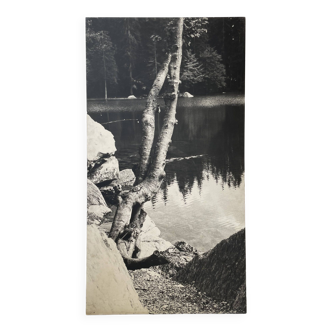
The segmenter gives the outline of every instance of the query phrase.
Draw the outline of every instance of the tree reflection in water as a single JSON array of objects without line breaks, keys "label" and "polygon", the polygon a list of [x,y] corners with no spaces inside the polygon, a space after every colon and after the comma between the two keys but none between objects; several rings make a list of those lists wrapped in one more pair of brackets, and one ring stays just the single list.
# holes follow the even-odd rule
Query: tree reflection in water
[{"label": "tree reflection in water", "polygon": [[[164,201],[167,203],[168,192],[167,187],[176,181],[184,200],[191,192],[195,182],[201,192],[203,180],[212,177],[224,188],[225,185],[236,188],[240,186],[244,172],[244,105],[218,105],[218,101],[215,97],[180,99],[177,111],[178,124],[175,128],[171,145],[168,152],[167,158],[182,158],[191,156],[204,155],[200,158],[178,160],[168,163],[165,168],[167,175],[162,187]],[[132,121],[122,121],[103,125],[114,134],[118,151],[115,155],[119,158],[120,169],[131,168],[133,164],[138,162],[138,151],[141,140],[141,111],[123,111],[117,112],[113,110],[111,112],[91,113],[92,118],[100,123],[125,119],[132,119]],[[159,134],[159,130],[162,126],[163,112],[156,116],[156,133]],[[115,101],[116,110],[119,106],[119,101]],[[155,203],[156,197],[151,203]]]},{"label": "tree reflection in water", "polygon": [[231,187],[239,187],[241,183],[244,170],[244,106],[220,106],[207,109],[203,113],[201,109],[193,108],[179,109],[178,112],[179,125],[174,132],[172,145],[167,156],[169,158],[203,155],[204,157],[172,161],[166,165],[166,179],[162,187],[165,201],[167,201],[167,186],[176,181],[185,201],[187,195],[191,193],[194,183],[196,182],[200,191],[202,190],[202,182],[211,176],[215,179],[216,183],[220,183],[223,189],[224,185]]}]

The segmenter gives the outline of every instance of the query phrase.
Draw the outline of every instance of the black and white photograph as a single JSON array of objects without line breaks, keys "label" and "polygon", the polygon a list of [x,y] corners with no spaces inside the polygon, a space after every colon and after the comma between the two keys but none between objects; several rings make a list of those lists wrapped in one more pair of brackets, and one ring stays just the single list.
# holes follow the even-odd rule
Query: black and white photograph
[{"label": "black and white photograph", "polygon": [[244,154],[245,17],[186,17],[182,18],[86,18],[87,132],[87,285],[86,312],[90,315],[129,314],[211,314],[246,313],[245,211],[244,207],[245,167]]}]

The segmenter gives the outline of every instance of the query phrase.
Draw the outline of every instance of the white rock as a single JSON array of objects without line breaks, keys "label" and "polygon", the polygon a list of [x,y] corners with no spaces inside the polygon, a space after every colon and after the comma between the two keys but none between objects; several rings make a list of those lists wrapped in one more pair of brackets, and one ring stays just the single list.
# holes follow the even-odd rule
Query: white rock
[{"label": "white rock", "polygon": [[130,95],[129,97],[128,95],[128,99],[137,99],[134,95]]},{"label": "white rock", "polygon": [[104,233],[100,233],[95,225],[87,226],[87,264],[86,311],[87,315],[132,314],[148,314],[148,310],[143,307],[133,286],[132,280],[128,273],[121,256],[113,240],[109,239]]},{"label": "white rock", "polygon": [[188,92],[184,92],[183,95],[183,97],[188,98],[190,98],[195,97]]},{"label": "white rock", "polygon": [[151,237],[158,237],[160,234],[161,233],[159,229],[155,224],[151,218],[147,215],[144,222],[142,229],[142,234],[141,238],[143,242],[146,237],[148,238]]},{"label": "white rock", "polygon": [[89,174],[89,178],[93,183],[97,184],[104,181],[108,180],[117,179],[119,175],[119,163],[117,159],[113,156],[108,158],[106,162],[105,162],[99,167],[91,174]]},{"label": "white rock", "polygon": [[104,218],[106,214],[113,212],[111,210],[111,209],[105,206],[101,205],[91,205],[88,207],[87,214],[87,223],[89,224],[93,224],[100,225]]},{"label": "white rock", "polygon": [[162,251],[166,250],[174,246],[169,242],[159,237],[155,236],[145,236],[140,240],[142,240],[141,245],[141,251],[139,255],[139,258],[147,257],[151,255],[155,250]]},{"label": "white rock", "polygon": [[90,205],[102,205],[106,207],[107,207],[107,205],[104,198],[101,193],[98,187],[88,179],[87,180],[87,207],[89,208]]},{"label": "white rock", "polygon": [[113,156],[116,150],[114,138],[112,132],[108,131],[100,124],[96,122],[87,114],[87,158],[90,162],[99,159],[100,155],[108,153]]},{"label": "white rock", "polygon": [[104,223],[98,227],[98,229],[106,233],[109,233],[111,229],[112,225],[112,222],[107,222],[109,223]]},{"label": "white rock", "polygon": [[132,186],[134,183],[136,179],[134,172],[130,169],[125,169],[121,171],[120,170],[118,180],[117,182],[123,186]]}]

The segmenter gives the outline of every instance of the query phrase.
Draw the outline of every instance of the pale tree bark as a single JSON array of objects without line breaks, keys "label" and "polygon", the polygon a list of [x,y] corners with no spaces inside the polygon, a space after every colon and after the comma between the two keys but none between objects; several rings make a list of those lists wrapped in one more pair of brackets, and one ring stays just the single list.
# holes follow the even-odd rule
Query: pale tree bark
[{"label": "pale tree bark", "polygon": [[[141,259],[132,257],[135,246],[137,247],[142,221],[142,212],[141,208],[144,203],[152,198],[158,191],[165,176],[164,168],[166,163],[166,157],[175,125],[177,121],[175,117],[178,94],[178,90],[180,82],[180,70],[182,55],[182,46],[183,18],[176,19],[173,35],[172,45],[169,54],[157,76],[148,97],[146,107],[143,113],[142,121],[143,133],[140,155],[141,156],[137,180],[137,184],[123,197],[119,196],[118,208],[112,226],[109,236],[116,242],[121,253],[128,268],[138,268],[164,264],[168,262],[162,253],[156,252],[152,255],[146,258]],[[160,90],[164,83],[166,77],[167,91],[165,97],[165,114],[162,127],[152,157],[152,145],[154,140],[155,124],[155,113],[157,109],[157,98]]]},{"label": "pale tree bark", "polygon": [[138,183],[142,182],[146,175],[150,159],[150,155],[154,139],[155,127],[155,115],[158,106],[157,102],[157,98],[162,87],[169,69],[169,65],[171,60],[171,54],[169,54],[166,59],[162,66],[162,68],[157,75],[148,96],[146,106],[142,116],[142,139],[140,153],[140,161],[137,184]]}]

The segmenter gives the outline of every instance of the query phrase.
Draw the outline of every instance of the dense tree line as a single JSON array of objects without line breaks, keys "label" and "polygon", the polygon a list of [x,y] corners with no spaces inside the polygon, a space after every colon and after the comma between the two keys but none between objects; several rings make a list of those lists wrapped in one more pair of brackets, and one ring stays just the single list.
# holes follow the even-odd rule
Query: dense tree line
[{"label": "dense tree line", "polygon": [[[137,96],[146,96],[165,58],[169,29],[170,19],[166,18],[87,18],[86,23],[87,98],[120,97],[126,97],[133,94]],[[244,91],[244,18],[186,18],[184,22],[183,45],[183,59],[181,67],[181,79],[180,92],[187,91],[195,95],[220,93],[226,91]]]}]

